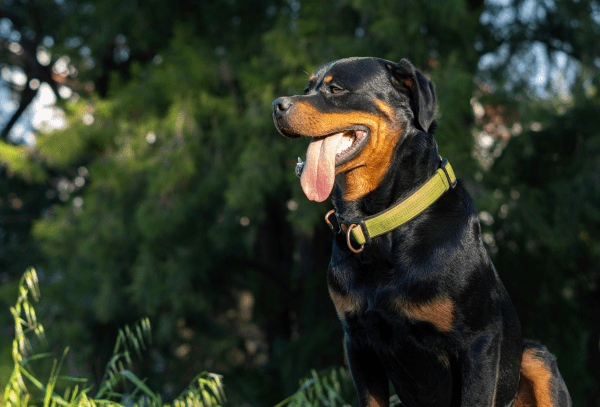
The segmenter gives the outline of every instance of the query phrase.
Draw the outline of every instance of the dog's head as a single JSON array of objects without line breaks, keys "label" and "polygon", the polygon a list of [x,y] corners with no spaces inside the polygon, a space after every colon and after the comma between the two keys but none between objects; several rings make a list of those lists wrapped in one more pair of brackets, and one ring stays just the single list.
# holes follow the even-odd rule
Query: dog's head
[{"label": "dog's head", "polygon": [[308,199],[321,202],[330,195],[336,174],[345,174],[346,182],[351,178],[352,190],[345,194],[345,199],[353,200],[365,195],[377,186],[389,168],[395,147],[404,134],[415,131],[430,132],[437,126],[434,117],[436,105],[436,96],[433,85],[408,61],[404,59],[397,63],[375,58],[351,58],[331,62],[321,67],[312,75],[303,95],[277,98],[273,103],[273,116],[276,127],[282,135],[292,138],[303,136],[312,137],[301,177],[301,185]]}]

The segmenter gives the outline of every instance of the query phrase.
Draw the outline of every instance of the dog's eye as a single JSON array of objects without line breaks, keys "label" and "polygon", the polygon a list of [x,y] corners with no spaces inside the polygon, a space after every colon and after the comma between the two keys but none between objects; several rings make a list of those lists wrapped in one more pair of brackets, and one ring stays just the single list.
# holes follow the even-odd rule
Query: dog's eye
[{"label": "dog's eye", "polygon": [[330,89],[331,93],[339,93],[345,90],[337,86],[333,85],[329,87],[331,88]]}]

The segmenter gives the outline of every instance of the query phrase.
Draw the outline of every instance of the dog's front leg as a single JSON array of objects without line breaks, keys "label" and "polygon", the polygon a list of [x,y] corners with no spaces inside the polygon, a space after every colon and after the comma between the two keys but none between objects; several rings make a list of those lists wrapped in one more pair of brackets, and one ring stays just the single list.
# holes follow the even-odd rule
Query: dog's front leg
[{"label": "dog's front leg", "polygon": [[377,354],[370,348],[357,347],[347,337],[346,342],[346,350],[352,376],[359,398],[359,403],[361,407],[389,407],[389,385],[387,376]]},{"label": "dog's front leg", "polygon": [[[510,405],[514,400],[518,387],[520,359],[517,354],[510,356],[508,352],[502,356],[502,335],[498,334],[486,333],[479,336],[471,341],[471,345],[460,355],[460,371],[462,385],[460,405],[464,407],[485,406],[504,407]],[[514,363],[502,363],[501,358],[512,357]]]}]

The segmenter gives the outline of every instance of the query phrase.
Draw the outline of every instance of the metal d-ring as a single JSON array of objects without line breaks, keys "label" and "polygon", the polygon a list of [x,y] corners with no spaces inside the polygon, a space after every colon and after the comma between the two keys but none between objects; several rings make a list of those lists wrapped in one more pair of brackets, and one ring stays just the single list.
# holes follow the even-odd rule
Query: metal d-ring
[{"label": "metal d-ring", "polygon": [[364,243],[361,246],[358,250],[354,249],[352,246],[350,239],[351,232],[355,227],[360,226],[357,224],[351,224],[349,228],[348,229],[346,237],[347,243],[348,246],[351,251],[355,253],[359,253],[363,251],[365,246]]}]

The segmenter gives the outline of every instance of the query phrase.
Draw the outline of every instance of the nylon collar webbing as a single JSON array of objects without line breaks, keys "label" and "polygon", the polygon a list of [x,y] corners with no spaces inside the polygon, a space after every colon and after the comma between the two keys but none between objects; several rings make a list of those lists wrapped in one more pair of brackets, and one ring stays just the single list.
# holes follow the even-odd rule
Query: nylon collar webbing
[{"label": "nylon collar webbing", "polygon": [[[339,223],[343,230],[347,235],[347,241],[351,250],[358,252],[362,250],[362,246],[359,250],[354,249],[350,242],[350,235],[360,245],[368,244],[372,238],[388,232],[402,225],[417,216],[438,199],[447,191],[456,185],[456,177],[451,166],[445,157],[441,163],[440,167],[430,179],[411,196],[388,209],[378,214],[362,219],[344,219],[340,216],[336,214]],[[330,224],[328,217],[334,211],[330,211],[326,216],[327,223]]]}]

